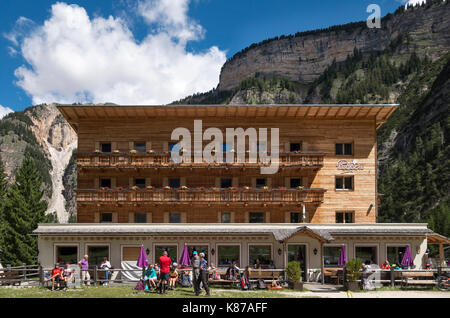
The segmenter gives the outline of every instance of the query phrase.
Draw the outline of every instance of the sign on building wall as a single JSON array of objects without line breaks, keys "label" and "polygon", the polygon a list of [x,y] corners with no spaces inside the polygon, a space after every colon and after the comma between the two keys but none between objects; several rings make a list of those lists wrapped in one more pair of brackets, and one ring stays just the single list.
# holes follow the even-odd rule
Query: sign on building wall
[{"label": "sign on building wall", "polygon": [[352,160],[354,161],[350,162],[346,160],[339,160],[336,166],[340,170],[347,170],[351,171],[358,170],[364,170],[364,165],[357,162],[359,161],[355,160]]}]

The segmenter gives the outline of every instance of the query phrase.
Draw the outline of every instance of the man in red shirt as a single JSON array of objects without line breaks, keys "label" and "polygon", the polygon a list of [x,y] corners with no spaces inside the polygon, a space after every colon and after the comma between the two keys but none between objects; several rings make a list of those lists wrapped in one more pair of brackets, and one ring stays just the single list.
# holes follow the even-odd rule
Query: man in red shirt
[{"label": "man in red shirt", "polygon": [[160,286],[160,293],[165,293],[166,291],[166,285],[168,284],[169,278],[170,265],[172,261],[170,257],[168,257],[168,252],[164,251],[162,256],[161,256],[159,260],[160,266],[160,281],[161,279]]}]

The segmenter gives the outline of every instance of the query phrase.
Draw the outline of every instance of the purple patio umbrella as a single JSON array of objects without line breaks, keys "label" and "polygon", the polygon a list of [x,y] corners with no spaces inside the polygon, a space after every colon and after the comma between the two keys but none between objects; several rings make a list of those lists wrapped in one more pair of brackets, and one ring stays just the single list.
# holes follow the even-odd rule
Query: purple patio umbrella
[{"label": "purple patio umbrella", "polygon": [[149,265],[149,261],[148,260],[145,252],[144,247],[145,246],[141,245],[140,253],[137,262],[137,266],[142,268],[142,279],[145,275],[145,268]]},{"label": "purple patio umbrella", "polygon": [[343,243],[341,247],[340,257],[338,263],[339,266],[344,266],[346,264],[347,260],[347,258],[345,246]]},{"label": "purple patio umbrella", "polygon": [[181,257],[179,261],[179,265],[186,266],[190,266],[191,264],[191,260],[189,254],[189,252],[187,244],[185,244],[184,247]]},{"label": "purple patio umbrella", "polygon": [[407,266],[409,267],[413,265],[413,259],[411,253],[411,251],[409,245],[406,248],[406,250],[403,258],[401,262],[401,263],[403,266]]}]

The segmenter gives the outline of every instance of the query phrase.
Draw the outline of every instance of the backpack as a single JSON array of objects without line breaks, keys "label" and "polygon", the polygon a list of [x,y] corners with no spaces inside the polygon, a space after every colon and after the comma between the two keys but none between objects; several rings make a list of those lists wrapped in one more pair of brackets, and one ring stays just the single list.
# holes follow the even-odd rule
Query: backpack
[{"label": "backpack", "polygon": [[182,276],[181,281],[181,285],[184,287],[192,287],[191,280],[190,281],[190,276],[185,274],[183,275]]},{"label": "backpack", "polygon": [[263,279],[258,279],[257,284],[257,288],[260,289],[266,289],[266,285]]},{"label": "backpack", "polygon": [[248,288],[248,281],[245,275],[242,275],[240,283],[240,286],[242,290],[248,290],[249,286]]},{"label": "backpack", "polygon": [[140,291],[142,291],[144,288],[144,282],[141,278],[134,289]]}]

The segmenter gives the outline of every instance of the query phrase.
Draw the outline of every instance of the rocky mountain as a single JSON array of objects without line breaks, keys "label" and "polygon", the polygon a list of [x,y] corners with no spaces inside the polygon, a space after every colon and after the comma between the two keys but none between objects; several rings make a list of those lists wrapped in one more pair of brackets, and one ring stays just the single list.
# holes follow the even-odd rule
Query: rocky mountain
[{"label": "rocky mountain", "polygon": [[428,6],[406,9],[402,5],[396,13],[385,16],[382,20],[380,29],[369,29],[365,22],[347,24],[326,29],[298,33],[294,35],[282,36],[266,40],[248,47],[236,54],[226,62],[222,68],[218,90],[222,91],[231,90],[238,86],[246,78],[260,75],[281,77],[304,84],[309,84],[315,81],[333,61],[340,62],[346,60],[348,56],[352,54],[355,48],[362,52],[377,51],[383,50],[401,34],[409,34],[414,46],[421,51],[426,51],[428,57],[434,59],[442,55],[447,49],[450,38],[450,11],[447,5],[432,5],[431,0]]},{"label": "rocky mountain", "polygon": [[63,176],[67,174],[66,170],[77,143],[77,137],[75,133],[56,108],[54,104],[49,105],[40,105],[28,108],[22,112],[10,113],[0,121],[0,154],[5,166],[5,170],[11,183],[14,179],[14,171],[21,165],[25,152],[31,154],[44,181],[46,199],[49,203],[47,213],[56,213],[59,222],[67,222],[70,214],[75,212],[73,199],[66,203],[65,194],[68,199],[74,197],[66,192],[73,193],[74,185],[65,186]]}]

